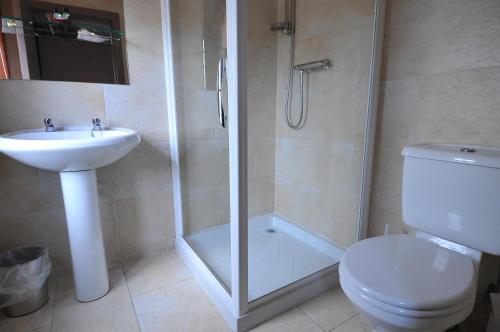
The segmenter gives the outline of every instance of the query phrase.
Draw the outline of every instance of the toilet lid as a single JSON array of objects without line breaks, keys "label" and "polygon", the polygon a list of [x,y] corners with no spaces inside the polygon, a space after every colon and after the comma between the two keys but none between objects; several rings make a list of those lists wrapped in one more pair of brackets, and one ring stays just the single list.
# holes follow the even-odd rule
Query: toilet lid
[{"label": "toilet lid", "polygon": [[341,261],[340,268],[341,282],[347,282],[365,295],[387,304],[403,308],[417,310],[432,310],[445,308],[469,300],[475,289],[475,268],[473,262],[469,257],[439,246],[433,243],[406,235],[390,235],[363,240],[347,249]]}]

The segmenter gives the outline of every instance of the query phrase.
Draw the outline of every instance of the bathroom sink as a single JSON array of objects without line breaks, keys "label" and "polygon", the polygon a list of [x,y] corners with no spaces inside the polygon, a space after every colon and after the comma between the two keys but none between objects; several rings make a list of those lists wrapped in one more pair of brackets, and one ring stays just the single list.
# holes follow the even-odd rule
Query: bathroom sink
[{"label": "bathroom sink", "polygon": [[94,129],[86,128],[64,128],[56,130],[51,119],[44,119],[47,129],[43,129],[15,132],[0,136],[0,151],[22,163],[41,169],[59,172],[61,181],[71,253],[76,296],[79,301],[86,302],[95,300],[105,295],[109,290],[109,279],[102,230],[97,184],[96,168],[104,167],[122,158],[140,143],[140,137],[138,133],[130,129],[118,128],[101,128],[99,119],[93,119]]},{"label": "bathroom sink", "polygon": [[103,167],[113,163],[123,157],[140,143],[140,135],[133,130],[121,128],[112,128],[94,131],[88,128],[65,128],[61,130],[47,132],[43,129],[15,132],[0,136],[0,151],[13,158],[25,164],[41,169],[60,172],[88,170]]}]

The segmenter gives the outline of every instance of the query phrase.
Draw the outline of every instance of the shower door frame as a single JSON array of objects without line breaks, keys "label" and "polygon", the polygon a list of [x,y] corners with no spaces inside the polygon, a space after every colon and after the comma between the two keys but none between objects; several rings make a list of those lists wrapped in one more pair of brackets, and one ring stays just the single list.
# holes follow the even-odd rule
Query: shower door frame
[{"label": "shower door frame", "polygon": [[164,59],[164,67],[166,83],[172,175],[175,226],[176,232],[175,245],[180,255],[193,272],[204,290],[211,298],[233,330],[239,330],[243,328],[238,319],[248,313],[248,267],[247,182],[247,149],[246,128],[247,124],[246,85],[246,72],[247,4],[245,0],[226,0],[227,36],[228,51],[227,59],[228,97],[228,109],[238,109],[228,117],[229,135],[230,195],[231,274],[231,295],[224,287],[221,282],[191,247],[184,238],[183,227],[182,193],[178,131],[178,123],[176,111],[172,31],[171,16],[171,0],[161,0]]},{"label": "shower door frame", "polygon": [[[191,270],[203,289],[209,296],[234,331],[244,331],[286,310],[320,294],[338,284],[338,263],[251,302],[248,301],[248,246],[247,137],[247,89],[246,85],[247,71],[246,61],[247,31],[247,0],[226,0],[227,34],[228,51],[227,55],[228,99],[228,109],[238,110],[229,116],[230,221],[231,253],[231,292],[229,293],[214,273],[184,239],[183,226],[182,192],[177,119],[171,16],[170,8],[171,0],[161,0],[164,56],[164,67],[166,83],[170,146],[175,224],[176,233],[175,246],[180,255]],[[373,164],[373,157],[383,41],[386,0],[374,0],[375,8],[372,35],[372,43],[367,110],[366,114],[358,226],[358,241],[366,237],[370,196],[371,173]]]}]

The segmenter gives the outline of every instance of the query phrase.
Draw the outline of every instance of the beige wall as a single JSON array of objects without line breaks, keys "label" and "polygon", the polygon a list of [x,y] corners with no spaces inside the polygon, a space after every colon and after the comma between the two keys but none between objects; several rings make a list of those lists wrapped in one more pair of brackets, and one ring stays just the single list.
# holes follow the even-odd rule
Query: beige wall
[{"label": "beige wall", "polygon": [[[325,72],[316,72],[309,75],[307,95],[308,115],[306,126],[299,130],[288,129],[284,116],[285,90],[287,82],[287,69],[289,58],[289,37],[280,34],[278,38],[278,72],[276,114],[277,141],[276,146],[276,211],[294,221],[327,237],[342,246],[348,246],[356,240],[363,137],[366,108],[373,13],[373,0],[342,1],[323,1],[297,0],[297,10],[295,64],[329,58],[333,59],[333,68]],[[294,113],[298,113],[299,87],[297,83],[294,88]],[[297,74],[294,82],[298,82]]]},{"label": "beige wall", "polygon": [[[187,233],[229,222],[229,170],[227,129],[222,129],[218,121],[216,91],[205,91],[203,77],[203,51],[202,0],[178,0],[172,2],[177,103],[181,156],[181,164],[183,185],[184,225]],[[276,6],[275,1],[253,0],[249,2],[248,91],[248,164],[249,186],[249,215],[254,216],[274,211],[274,171],[276,72],[276,34],[268,30],[275,18]]]},{"label": "beige wall", "polygon": [[[130,86],[32,81],[0,81],[0,132],[41,127],[43,117],[52,117],[58,126],[79,125],[89,126],[92,117],[98,117],[111,126],[122,126],[138,130],[144,141],[125,158],[113,165],[98,170],[98,177],[105,243],[109,266],[118,265],[123,257],[128,257],[159,248],[171,246],[174,235],[172,199],[163,59],[160,0],[124,0],[124,6]],[[68,269],[70,262],[68,242],[59,178],[56,173],[42,171],[25,166],[1,154],[0,159],[0,241],[0,250],[25,245],[46,245],[49,249],[55,268],[62,273]]]},{"label": "beige wall", "polygon": [[381,235],[386,223],[390,224],[393,232],[398,233],[408,229],[402,222],[401,202],[402,158],[399,154],[405,145],[424,142],[447,143],[465,143],[498,146],[500,142],[500,26],[497,21],[500,14],[500,2],[496,0],[460,0],[406,0],[402,1],[389,1],[386,24],[383,74],[384,78],[379,114],[369,231],[370,235]]}]

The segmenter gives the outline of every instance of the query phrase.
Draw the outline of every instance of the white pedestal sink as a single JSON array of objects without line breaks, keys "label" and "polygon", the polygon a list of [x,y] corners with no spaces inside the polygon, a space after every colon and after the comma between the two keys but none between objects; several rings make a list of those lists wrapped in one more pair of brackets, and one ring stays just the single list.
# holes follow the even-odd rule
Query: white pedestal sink
[{"label": "white pedestal sink", "polygon": [[96,176],[96,168],[107,166],[123,157],[140,143],[140,137],[138,133],[132,130],[120,128],[111,128],[93,132],[87,128],[64,128],[57,131],[47,132],[39,130],[16,132],[0,136],[0,151],[21,162],[34,167],[46,170],[60,172],[69,235],[76,294],[78,300],[84,302],[93,301],[105,295],[109,289],[109,283],[100,218]]}]

